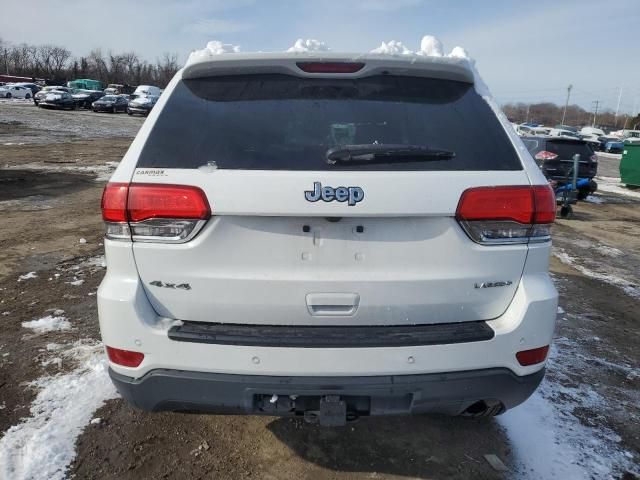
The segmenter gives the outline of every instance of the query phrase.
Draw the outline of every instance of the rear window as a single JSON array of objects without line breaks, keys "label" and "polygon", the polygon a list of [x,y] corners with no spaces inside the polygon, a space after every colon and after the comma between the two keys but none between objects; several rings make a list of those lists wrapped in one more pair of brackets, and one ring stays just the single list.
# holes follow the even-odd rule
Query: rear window
[{"label": "rear window", "polygon": [[558,142],[548,141],[546,147],[547,151],[557,154],[559,159],[572,159],[574,154],[580,154],[582,160],[589,159],[594,153],[591,147],[587,143],[569,142]]},{"label": "rear window", "polygon": [[[447,80],[383,75],[357,79],[313,79],[274,74],[191,79],[180,82],[172,93],[155,124],[139,157],[138,168],[197,168],[208,164],[223,169],[307,170],[522,170],[522,165],[505,131],[488,105],[469,84]],[[418,145],[455,152],[454,158],[421,161],[331,165],[326,162],[327,150],[336,146],[354,145],[391,144]]]}]

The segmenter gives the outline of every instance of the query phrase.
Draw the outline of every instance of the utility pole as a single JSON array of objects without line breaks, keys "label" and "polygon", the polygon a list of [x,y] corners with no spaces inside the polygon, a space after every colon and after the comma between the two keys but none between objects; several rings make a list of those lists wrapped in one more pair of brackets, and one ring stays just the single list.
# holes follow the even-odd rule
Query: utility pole
[{"label": "utility pole", "polygon": [[616,109],[614,119],[614,127],[617,127],[617,117],[619,112],[620,102],[621,104],[622,87],[619,87],[619,92]]},{"label": "utility pole", "polygon": [[595,100],[597,101],[591,102],[595,104],[594,116],[593,118],[592,127],[595,127],[596,120],[600,101],[599,100]]},{"label": "utility pole", "polygon": [[568,105],[571,91],[572,89],[572,84],[570,84],[567,88],[567,95],[565,104],[563,112],[561,124],[564,125],[565,121],[565,118]]}]

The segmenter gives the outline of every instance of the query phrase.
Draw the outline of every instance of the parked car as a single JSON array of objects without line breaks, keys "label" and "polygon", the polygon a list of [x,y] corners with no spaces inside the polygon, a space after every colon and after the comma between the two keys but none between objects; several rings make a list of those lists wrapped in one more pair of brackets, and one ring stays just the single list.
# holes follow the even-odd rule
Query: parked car
[{"label": "parked car", "polygon": [[608,153],[622,153],[624,149],[624,141],[617,139],[609,139],[605,144],[604,151]]},{"label": "parked car", "polygon": [[29,88],[13,84],[7,84],[9,85],[0,86],[0,98],[5,98],[9,99],[12,98],[29,99],[32,97],[32,93]]},{"label": "parked car", "polygon": [[516,129],[517,133],[521,136],[531,136],[544,135],[548,134],[549,130],[548,128],[539,126],[531,126],[522,124],[524,125],[519,125]]},{"label": "parked car", "polygon": [[57,91],[71,93],[73,92],[70,88],[62,86],[44,86],[39,92],[34,95],[33,99],[35,104],[38,105],[41,100],[49,93]]},{"label": "parked car", "polygon": [[127,111],[128,101],[124,98],[120,96],[114,95],[106,95],[92,103],[92,110],[95,112],[111,112],[109,113],[125,112]]},{"label": "parked car", "polygon": [[33,96],[42,89],[42,87],[34,83],[23,82],[15,83],[15,85],[25,87],[31,90]]},{"label": "parked car", "polygon": [[155,105],[159,97],[151,96],[137,96],[137,97],[129,101],[127,111],[128,115],[138,114],[146,116],[152,109]]},{"label": "parked car", "polygon": [[582,135],[591,136],[591,135],[595,135],[596,137],[600,137],[605,136],[605,132],[602,129],[594,127],[584,127],[578,132]]},{"label": "parked car", "polygon": [[598,165],[598,159],[589,143],[579,139],[567,137],[529,137],[522,140],[547,179],[555,182],[564,183],[572,180],[573,158],[574,154],[580,154],[578,178],[583,179],[588,179],[592,182],[578,190],[578,199],[583,199],[597,190],[597,185],[592,179],[597,175]]},{"label": "parked car", "polygon": [[549,131],[549,135],[555,137],[565,137],[577,139],[581,139],[579,135],[573,130],[569,130],[554,128]]},{"label": "parked car", "polygon": [[569,131],[575,134],[579,133],[578,132],[578,128],[572,126],[560,124],[553,127],[554,129],[561,130]]},{"label": "parked car", "polygon": [[159,97],[162,91],[159,87],[148,85],[140,85],[134,90],[133,94],[139,96],[146,96]]},{"label": "parked car", "polygon": [[141,409],[297,416],[335,427],[359,416],[436,411],[455,415],[492,416],[523,402],[541,382],[557,314],[557,292],[548,273],[550,230],[556,211],[554,194],[534,161],[511,142],[508,125],[474,87],[474,72],[467,64],[440,57],[357,55],[322,52],[322,58],[312,53],[233,54],[233,59],[196,56],[172,79],[156,114],[149,117],[104,190],[102,202],[108,270],[98,291],[99,326],[109,359],[109,374],[123,397]]},{"label": "parked car", "polygon": [[92,103],[101,98],[105,95],[103,91],[97,90],[76,90],[73,97],[76,103],[79,108],[84,108],[88,109],[92,108]]},{"label": "parked car", "polygon": [[67,82],[67,86],[75,90],[97,90],[102,91],[104,87],[101,81],[90,79],[77,79],[72,81]]},{"label": "parked car", "polygon": [[61,91],[53,91],[46,94],[38,103],[38,107],[49,108],[62,109],[75,110],[77,107],[76,101],[70,93]]}]

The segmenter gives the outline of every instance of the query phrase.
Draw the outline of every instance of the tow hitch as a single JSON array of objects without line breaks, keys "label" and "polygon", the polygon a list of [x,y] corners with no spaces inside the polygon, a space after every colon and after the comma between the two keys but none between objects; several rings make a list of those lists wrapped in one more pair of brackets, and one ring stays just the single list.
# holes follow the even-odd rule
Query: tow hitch
[{"label": "tow hitch", "polygon": [[334,427],[345,426],[347,422],[347,405],[345,401],[341,400],[339,396],[335,395],[328,395],[321,398],[319,404],[320,408],[318,413],[314,412],[305,412],[305,421],[312,423],[318,422],[319,426],[330,427]]}]

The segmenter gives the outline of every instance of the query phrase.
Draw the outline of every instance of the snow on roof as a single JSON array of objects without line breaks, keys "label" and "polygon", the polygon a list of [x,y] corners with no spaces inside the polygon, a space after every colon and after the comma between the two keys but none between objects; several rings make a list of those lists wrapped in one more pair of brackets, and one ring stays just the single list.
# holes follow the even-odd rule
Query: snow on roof
[{"label": "snow on roof", "polygon": [[380,46],[372,50],[371,49],[371,53],[379,54],[400,55],[411,55],[414,53],[410,50],[399,41],[392,40],[388,42],[382,42]]},{"label": "snow on roof", "polygon": [[328,51],[330,50],[328,46],[323,42],[319,41],[315,39],[297,39],[293,46],[288,49],[287,48],[287,52],[307,52]]},{"label": "snow on roof", "polygon": [[[419,49],[413,52],[400,41],[392,40],[388,42],[382,42],[380,46],[370,51],[371,54],[396,56],[401,55],[409,55],[421,57],[450,58],[470,60],[466,51],[460,47],[455,47],[448,55],[444,55],[443,44],[435,37],[427,35],[422,38]],[[205,49],[193,51],[190,55],[185,66],[189,66],[198,63],[219,60],[223,58],[233,58],[232,55],[239,59],[249,57],[255,58],[259,56],[265,58],[273,57],[282,58],[282,52],[262,52],[242,53],[239,45],[226,44],[215,40],[207,43]],[[328,51],[335,56],[353,57],[367,55],[363,52],[359,53],[340,53],[332,51],[326,43],[315,39],[297,39],[294,44],[284,52],[296,57],[302,54],[308,54],[315,57],[318,52],[326,55]]]},{"label": "snow on roof", "polygon": [[285,63],[306,58],[318,61],[365,61],[375,63],[380,69],[384,63],[409,65],[416,69],[429,69],[439,73],[440,78],[448,78],[463,81],[473,82],[478,93],[486,99],[491,97],[489,90],[479,75],[475,66],[475,62],[463,47],[455,46],[449,54],[445,54],[442,42],[434,36],[424,35],[421,40],[418,51],[413,52],[401,42],[393,40],[382,42],[380,46],[367,53],[343,53],[332,51],[327,44],[316,39],[297,39],[293,45],[285,51],[242,53],[239,45],[225,44],[219,41],[210,41],[204,49],[195,51],[190,54],[182,74],[183,78],[194,78],[213,74],[214,62],[216,71],[221,71],[223,66],[231,72],[233,67],[243,63],[267,71],[268,67],[282,67]]}]

